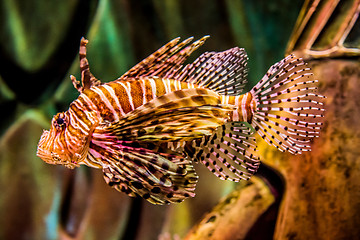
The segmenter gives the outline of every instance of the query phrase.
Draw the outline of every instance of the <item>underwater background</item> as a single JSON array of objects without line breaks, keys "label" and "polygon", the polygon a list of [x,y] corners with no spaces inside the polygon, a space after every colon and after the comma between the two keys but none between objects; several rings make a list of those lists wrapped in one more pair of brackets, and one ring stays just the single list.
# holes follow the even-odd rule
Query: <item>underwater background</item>
[{"label": "underwater background", "polygon": [[[191,0],[143,0],[139,1],[123,0],[26,0],[0,0],[0,7],[0,213],[0,239],[164,239],[360,239],[360,60],[360,0],[355,0],[270,0],[227,0],[221,1]],[[319,83],[320,93],[326,96],[325,125],[319,138],[314,141],[312,152],[294,156],[288,153],[282,153],[264,143],[259,146],[262,162],[259,172],[247,182],[234,183],[219,180],[203,166],[195,166],[199,176],[195,198],[186,200],[182,203],[165,206],[155,206],[142,199],[132,198],[109,187],[103,179],[101,171],[83,166],[74,170],[47,164],[36,156],[36,147],[43,129],[48,129],[53,115],[66,109],[78,95],[69,78],[70,74],[80,78],[78,51],[81,36],[88,38],[88,57],[92,73],[104,83],[116,79],[137,63],[173,38],[193,36],[197,39],[209,34],[210,38],[190,59],[189,63],[205,51],[223,51],[236,46],[245,48],[249,56],[249,79],[248,90],[260,80],[270,66],[292,52],[309,62]]]}]

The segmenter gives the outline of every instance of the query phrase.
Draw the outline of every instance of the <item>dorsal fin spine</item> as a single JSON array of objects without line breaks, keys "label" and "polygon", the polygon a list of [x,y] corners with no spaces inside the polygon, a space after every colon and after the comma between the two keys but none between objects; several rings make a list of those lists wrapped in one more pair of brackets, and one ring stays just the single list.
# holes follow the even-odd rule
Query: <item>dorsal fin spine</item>
[{"label": "dorsal fin spine", "polygon": [[81,85],[80,82],[76,80],[75,76],[71,75],[70,77],[72,81],[75,88],[81,93],[86,89],[90,89],[92,86],[96,86],[101,85],[101,84],[100,80],[96,79],[90,71],[89,64],[86,55],[86,46],[88,42],[89,41],[82,37],[80,42],[79,55],[80,62],[81,78]]}]

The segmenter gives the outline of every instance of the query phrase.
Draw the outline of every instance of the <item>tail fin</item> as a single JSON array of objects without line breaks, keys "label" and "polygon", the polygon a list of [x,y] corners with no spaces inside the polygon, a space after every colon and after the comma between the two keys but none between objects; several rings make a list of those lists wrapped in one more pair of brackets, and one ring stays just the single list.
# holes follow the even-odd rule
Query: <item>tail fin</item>
[{"label": "tail fin", "polygon": [[319,136],[319,132],[322,125],[322,119],[324,110],[322,101],[324,96],[317,94],[316,80],[315,80],[311,70],[301,58],[297,58],[293,55],[289,55],[284,59],[272,66],[258,84],[250,91],[254,98],[256,103],[256,107],[251,125],[268,143],[275,146],[281,151],[288,151],[294,154],[299,154],[305,151],[310,151],[310,144],[312,139]]}]

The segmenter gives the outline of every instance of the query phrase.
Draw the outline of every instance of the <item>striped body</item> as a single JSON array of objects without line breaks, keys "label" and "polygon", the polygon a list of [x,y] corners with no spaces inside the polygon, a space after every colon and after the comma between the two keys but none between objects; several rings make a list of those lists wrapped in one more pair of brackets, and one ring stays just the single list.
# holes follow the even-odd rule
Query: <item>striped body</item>
[{"label": "striped body", "polygon": [[[70,107],[74,112],[89,111],[96,111],[103,120],[109,122],[118,121],[121,117],[153,99],[177,90],[193,88],[199,87],[190,83],[167,79],[162,79],[154,77],[147,77],[145,78],[121,81],[116,81],[94,87],[83,92],[78,99],[73,102]],[[235,96],[220,95],[222,104],[229,104],[237,107],[237,110],[232,113],[229,117],[229,121],[242,121],[251,122],[253,112],[256,106],[250,93],[246,93],[246,94]]]},{"label": "striped body", "polygon": [[[174,91],[183,89],[196,88],[197,86],[193,84],[169,79],[162,79],[154,77],[147,77],[138,79],[116,81],[93,87],[85,91],[71,104],[69,113],[75,116],[77,125],[74,130],[79,127],[86,131],[94,124],[95,120],[88,119],[88,115],[83,112],[95,112],[99,119],[95,121],[111,123],[120,119],[130,112],[136,109],[146,103],[154,99]],[[255,104],[250,93],[234,96],[220,95],[222,104],[228,104],[237,107],[229,116],[228,121],[245,121],[250,123],[255,106]],[[100,168],[101,165],[98,159],[104,159],[103,152],[110,150],[109,145],[105,148],[98,145],[91,144],[88,158],[81,163],[93,167]],[[169,142],[167,145],[169,149],[174,150],[184,146],[185,142],[176,142],[178,143]],[[73,131],[68,131],[70,132],[77,133]],[[83,124],[78,124],[80,122]]]}]

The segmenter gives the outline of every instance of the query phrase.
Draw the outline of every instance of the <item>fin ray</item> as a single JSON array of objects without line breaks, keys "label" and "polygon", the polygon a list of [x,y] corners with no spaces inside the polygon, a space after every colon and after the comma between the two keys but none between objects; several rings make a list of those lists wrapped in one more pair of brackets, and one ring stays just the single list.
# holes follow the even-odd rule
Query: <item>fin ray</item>
[{"label": "fin ray", "polygon": [[217,126],[221,125],[227,120],[229,112],[233,111],[233,107],[221,104],[221,99],[219,95],[210,90],[204,89],[185,89],[172,92],[152,100],[128,114],[117,122],[104,127],[99,127],[95,130],[107,137],[111,136],[121,140],[129,140],[133,141],[137,140],[146,141],[166,141],[189,140],[202,137],[204,134],[209,136]]},{"label": "fin ray", "polygon": [[207,52],[203,54],[191,64],[186,65],[174,78],[177,80],[189,82],[215,91],[220,94],[225,95],[237,95],[241,93],[247,81],[247,72],[248,74],[247,63],[248,58],[244,49],[236,47],[223,52]]},{"label": "fin ray", "polygon": [[154,76],[166,78],[169,78],[177,72],[181,68],[183,63],[192,53],[194,51],[204,44],[204,43],[209,36],[205,36],[191,44],[189,43],[194,39],[191,37],[179,43],[180,38],[176,38],[165,45],[136,65],[118,79],[135,78],[147,76]]},{"label": "fin ray", "polygon": [[324,109],[322,101],[324,97],[318,94],[316,84],[318,80],[315,80],[312,71],[302,59],[289,55],[286,58],[270,67],[268,72],[251,91],[256,103],[256,107],[253,120],[251,124],[265,141],[276,147],[281,151],[288,151],[294,154],[298,154],[304,151],[310,151],[310,145],[313,138],[318,137],[322,124],[322,120]]},{"label": "fin ray", "polygon": [[229,122],[217,128],[211,136],[204,136],[200,144],[195,147],[196,151],[193,159],[199,161],[202,163],[214,174],[222,180],[229,180],[237,182],[242,179],[247,180],[256,172],[260,163],[256,148],[256,142],[249,124],[241,122]]},{"label": "fin ray", "polygon": [[[144,142],[123,142],[119,141],[115,142],[112,140],[106,144],[106,151],[102,157],[104,178],[107,184],[119,191],[124,192],[130,196],[140,196],[154,204],[165,204],[169,203],[180,202],[189,197],[193,197],[197,181],[197,176],[191,162],[186,160],[178,153],[165,149],[152,150],[152,145]],[[99,149],[99,142],[93,142],[93,149]],[[98,137],[95,134],[95,139]]]}]

